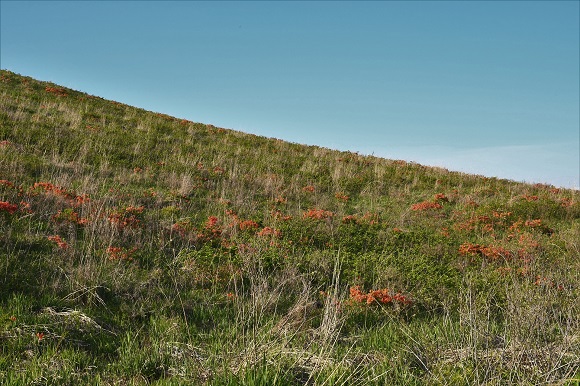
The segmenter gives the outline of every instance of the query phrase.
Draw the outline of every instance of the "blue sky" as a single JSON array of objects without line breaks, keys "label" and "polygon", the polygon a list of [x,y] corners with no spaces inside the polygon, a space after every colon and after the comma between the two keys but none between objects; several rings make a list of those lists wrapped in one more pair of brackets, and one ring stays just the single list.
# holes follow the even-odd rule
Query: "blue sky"
[{"label": "blue sky", "polygon": [[1,26],[0,67],[9,70],[143,108],[214,125],[296,142],[418,162],[477,174],[570,187],[580,187],[580,146],[579,5],[578,1],[386,2],[279,2],[29,1],[1,1]]}]

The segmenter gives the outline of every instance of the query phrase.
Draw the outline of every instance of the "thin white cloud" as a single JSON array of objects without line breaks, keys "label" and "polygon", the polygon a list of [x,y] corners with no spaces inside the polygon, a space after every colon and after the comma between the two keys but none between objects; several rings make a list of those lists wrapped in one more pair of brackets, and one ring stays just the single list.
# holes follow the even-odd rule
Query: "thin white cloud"
[{"label": "thin white cloud", "polygon": [[486,147],[467,149],[459,149],[441,146],[402,147],[390,149],[380,155],[389,158],[413,161],[426,165],[443,167],[450,170],[533,183],[548,183],[559,187],[580,188],[580,158],[578,144],[570,143],[557,143],[555,144],[504,146]]}]

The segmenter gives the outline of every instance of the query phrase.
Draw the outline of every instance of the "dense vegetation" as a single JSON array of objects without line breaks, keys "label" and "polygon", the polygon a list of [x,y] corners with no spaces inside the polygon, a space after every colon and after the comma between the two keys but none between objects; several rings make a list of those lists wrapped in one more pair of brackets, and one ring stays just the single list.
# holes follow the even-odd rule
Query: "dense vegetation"
[{"label": "dense vegetation", "polygon": [[0,383],[9,385],[146,384],[270,385],[577,384],[580,376],[580,192],[456,173],[447,170],[259,137],[139,109],[2,70],[0,82]]}]

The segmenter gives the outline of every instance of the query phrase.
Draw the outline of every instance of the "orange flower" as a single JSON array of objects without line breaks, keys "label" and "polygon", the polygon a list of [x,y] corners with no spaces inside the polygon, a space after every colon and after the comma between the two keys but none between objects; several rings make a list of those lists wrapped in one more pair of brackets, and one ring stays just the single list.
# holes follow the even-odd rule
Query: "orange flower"
[{"label": "orange flower", "polygon": [[30,189],[31,192],[35,194],[39,193],[39,191],[43,190],[45,194],[50,194],[54,196],[58,196],[63,198],[70,202],[73,206],[77,207],[86,202],[90,201],[89,197],[85,194],[78,196],[76,194],[69,192],[64,188],[53,184],[48,182],[36,182]]},{"label": "orange flower", "polygon": [[141,220],[137,217],[143,212],[144,208],[143,206],[136,207],[134,206],[128,206],[127,208],[115,211],[108,215],[108,219],[110,223],[115,225],[119,228],[122,229],[126,227],[134,228],[138,228],[141,224]]},{"label": "orange flower", "polygon": [[352,298],[355,302],[359,302],[361,303],[366,301],[366,295],[360,290],[360,286],[354,286],[349,289],[351,300]]},{"label": "orange flower", "polygon": [[18,206],[14,204],[10,204],[9,202],[1,201],[0,202],[0,211],[5,211],[11,214],[15,213],[18,209]]},{"label": "orange flower", "polygon": [[84,226],[90,221],[85,218],[81,218],[77,212],[70,208],[68,208],[62,211],[59,210],[52,218],[55,222],[59,224],[65,222],[76,223],[77,225]]},{"label": "orange flower", "polygon": [[7,180],[0,180],[0,185],[4,185],[8,187],[14,187],[14,184],[11,182]]},{"label": "orange flower", "polygon": [[52,93],[59,96],[66,97],[67,95],[66,91],[64,89],[60,88],[46,86],[45,89],[46,92]]},{"label": "orange flower", "polygon": [[525,226],[532,227],[532,228],[541,226],[542,225],[542,221],[541,219],[538,219],[534,220],[529,220],[525,221]]},{"label": "orange flower", "polygon": [[238,225],[240,230],[248,230],[255,229],[259,228],[259,224],[252,220],[246,220],[239,222],[239,224]]},{"label": "orange flower", "polygon": [[218,218],[214,216],[209,216],[211,217],[208,217],[205,227],[207,229],[212,229],[216,227],[218,223]]},{"label": "orange flower", "polygon": [[524,194],[523,196],[522,194],[522,199],[523,199],[529,202],[536,201],[539,199],[538,196],[532,195],[528,195]]},{"label": "orange flower", "polygon": [[398,303],[404,305],[409,305],[413,302],[408,298],[400,293],[392,295],[389,289],[385,288],[377,290],[372,290],[365,294],[365,293],[361,291],[360,286],[352,286],[349,291],[351,300],[356,303],[365,303],[369,305],[377,302],[383,304]]},{"label": "orange flower", "polygon": [[357,217],[353,215],[348,215],[344,217],[343,216],[342,223],[346,224],[351,223],[357,223]]},{"label": "orange flower", "polygon": [[463,255],[475,254],[481,251],[482,246],[478,244],[465,243],[459,246],[459,252],[462,256]]},{"label": "orange flower", "polygon": [[267,236],[272,236],[278,238],[281,236],[281,232],[279,230],[269,227],[265,227],[257,233],[257,235],[262,237]]},{"label": "orange flower", "polygon": [[56,243],[60,249],[68,249],[69,247],[69,246],[59,235],[56,235],[52,236],[48,236],[47,239]]},{"label": "orange flower", "polygon": [[493,216],[496,218],[503,219],[511,216],[512,214],[512,212],[501,212],[493,211]]},{"label": "orange flower", "polygon": [[125,248],[117,247],[109,247],[106,252],[109,256],[109,260],[123,260],[132,261],[133,259],[132,255],[137,251],[137,248],[135,247],[129,250]]},{"label": "orange flower", "polygon": [[278,204],[286,204],[287,202],[287,198],[280,196],[275,199],[275,203]]},{"label": "orange flower", "polygon": [[474,255],[478,254],[489,258],[493,260],[496,260],[500,258],[511,258],[512,254],[511,252],[502,247],[490,246],[483,246],[478,244],[464,243],[459,248],[459,253],[464,256],[469,255]]}]

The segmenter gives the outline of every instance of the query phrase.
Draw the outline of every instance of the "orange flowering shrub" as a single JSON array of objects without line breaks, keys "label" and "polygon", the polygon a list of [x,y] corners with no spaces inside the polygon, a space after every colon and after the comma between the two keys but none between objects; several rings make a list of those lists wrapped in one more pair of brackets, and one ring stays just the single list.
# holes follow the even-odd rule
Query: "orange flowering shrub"
[{"label": "orange flowering shrub", "polygon": [[371,290],[367,293],[362,292],[359,286],[354,286],[349,289],[350,294],[350,298],[351,302],[358,303],[375,304],[373,303],[388,304],[392,304],[409,305],[413,302],[407,297],[398,292],[394,294],[387,288],[376,290]]},{"label": "orange flowering shrub", "polygon": [[539,286],[554,288],[556,288],[561,291],[565,289],[564,285],[560,284],[556,285],[553,280],[550,279],[546,277],[543,277],[539,275],[537,275],[534,282],[534,285]]},{"label": "orange flowering shrub", "polygon": [[339,192],[335,194],[335,198],[338,198],[336,199],[346,202],[347,200],[348,202],[349,196]]},{"label": "orange flowering shrub", "polygon": [[52,236],[47,236],[48,240],[52,241],[57,244],[57,246],[61,249],[68,249],[69,247],[69,245],[58,235],[54,235]]},{"label": "orange flowering shrub", "polygon": [[46,86],[45,89],[45,91],[59,96],[65,97],[68,95],[64,89],[55,87]]},{"label": "orange flowering shrub", "polygon": [[482,247],[481,245],[477,244],[467,243],[463,243],[459,248],[459,253],[464,256],[472,254],[476,254],[479,253]]},{"label": "orange flowering shrub", "polygon": [[525,221],[524,225],[533,228],[542,226],[542,220],[540,219],[536,219],[534,220],[529,220]]},{"label": "orange flowering shrub", "polygon": [[245,221],[240,221],[238,224],[238,226],[240,230],[251,230],[259,228],[259,224],[252,220],[243,220]]},{"label": "orange flowering shrub", "polygon": [[274,204],[286,204],[287,202],[287,198],[280,196],[276,198],[275,198],[274,202],[276,203]]},{"label": "orange flowering shrub", "polygon": [[153,198],[158,196],[158,193],[152,188],[150,188],[143,191],[143,197],[149,197]]},{"label": "orange flowering shrub", "polygon": [[[521,220],[515,221],[509,228],[510,232],[520,233],[524,231],[522,228],[525,227],[533,229],[538,229],[543,233],[551,235],[554,231],[554,230],[545,225],[541,219],[536,219],[534,220],[526,220],[525,222]],[[508,237],[513,238],[515,234],[511,233]]]},{"label": "orange flowering shrub", "polygon": [[369,212],[367,212],[360,218],[359,222],[367,223],[371,225],[373,225],[378,224],[379,220],[379,218],[378,214]]},{"label": "orange flowering shrub", "polygon": [[69,195],[68,194],[64,188],[60,187],[48,182],[35,182],[31,188],[30,189],[31,192],[39,192],[37,191],[42,190],[46,193],[51,193],[55,195],[67,197]]},{"label": "orange flowering shrub", "polygon": [[79,206],[85,203],[90,201],[90,199],[88,195],[84,194],[80,195],[75,195],[73,199],[74,200],[74,204],[73,205],[78,207]]},{"label": "orange flowering shrub", "polygon": [[119,229],[123,229],[127,227],[132,228],[136,228],[140,227],[141,223],[141,215],[145,207],[141,206],[137,207],[133,206],[129,206],[124,209],[117,210],[113,212],[108,215],[108,219],[111,224],[116,225]]},{"label": "orange flowering shrub", "polygon": [[200,232],[196,235],[199,240],[205,240],[207,241],[212,240],[216,240],[220,238],[222,234],[222,229],[219,223],[219,219],[215,216],[209,216]]},{"label": "orange flowering shrub", "polygon": [[73,206],[77,207],[85,203],[90,201],[89,196],[85,194],[79,195],[69,192],[64,188],[53,184],[48,182],[37,182],[28,190],[34,194],[38,194],[39,192],[43,192],[54,196],[61,197],[70,202]]},{"label": "orange flowering shrub", "polygon": [[159,113],[155,113],[155,116],[162,118],[168,121],[173,121],[177,119],[175,118],[165,114]]},{"label": "orange flowering shrub", "polygon": [[495,260],[502,258],[511,258],[512,254],[511,252],[502,247],[490,246],[484,246],[479,244],[465,243],[459,247],[459,253],[464,256],[469,255],[480,255]]},{"label": "orange flowering shrub", "polygon": [[452,227],[456,230],[465,231],[472,231],[478,228],[486,232],[491,233],[495,231],[497,227],[504,228],[507,226],[506,220],[513,214],[510,212],[500,212],[494,211],[492,213],[492,217],[486,215],[474,216],[464,221],[455,223]]},{"label": "orange flowering shrub", "polygon": [[512,216],[512,212],[503,212],[493,211],[492,213],[494,218],[501,219],[505,219],[511,216]]},{"label": "orange flowering shrub", "polygon": [[524,265],[524,268],[528,269],[530,264],[534,257],[535,253],[541,245],[533,237],[533,235],[527,232],[520,234],[518,239],[518,243],[520,247],[517,251],[518,257]]},{"label": "orange flowering shrub", "polygon": [[288,221],[292,219],[292,216],[283,214],[281,211],[277,210],[273,210],[272,212],[271,210],[271,216],[274,218],[279,220]]},{"label": "orange flowering shrub", "polygon": [[80,215],[72,209],[68,208],[69,209],[59,210],[52,218],[55,223],[60,224],[67,222],[72,224],[76,224],[80,226],[85,226],[89,221],[88,219],[80,217]]},{"label": "orange flowering shrub", "polygon": [[540,198],[539,197],[534,195],[529,195],[525,194],[521,196],[522,198],[523,199],[529,202],[536,201]]},{"label": "orange flowering shrub", "polygon": [[18,206],[15,204],[11,204],[8,202],[4,201],[0,201],[0,211],[4,211],[10,213],[8,214],[12,214],[14,213],[18,210]]},{"label": "orange flowering shrub", "polygon": [[281,236],[281,232],[279,230],[269,227],[265,227],[257,233],[257,236],[263,237],[268,236],[272,236],[278,238]]},{"label": "orange flowering shrub", "polygon": [[[201,228],[197,228],[188,219],[179,221],[171,226],[171,230],[182,237],[203,242],[214,240],[219,240],[222,235],[223,231],[218,218],[215,216],[209,216]],[[234,223],[230,226],[237,226],[237,216],[234,216]]]},{"label": "orange flowering shrub", "polygon": [[206,222],[205,227],[207,229],[212,229],[216,227],[218,223],[219,219],[215,216],[209,216]]},{"label": "orange flowering shrub", "polygon": [[23,201],[22,200],[19,204],[20,206],[20,210],[24,211],[29,214],[31,214],[34,212],[31,210],[31,206],[30,203]]},{"label": "orange flowering shrub", "polygon": [[11,182],[7,180],[0,180],[0,185],[3,185],[7,187],[12,188],[14,187],[14,184]]},{"label": "orange flowering shrub", "polygon": [[348,215],[344,217],[343,216],[342,223],[346,224],[353,223],[355,223],[355,225],[358,221],[357,217],[353,215]]},{"label": "orange flowering shrub", "polygon": [[534,249],[539,247],[540,245],[537,241],[533,239],[533,236],[529,233],[521,233],[518,239],[518,243],[528,249]]},{"label": "orange flowering shrub", "polygon": [[[233,227],[239,226],[239,224],[244,220],[240,220],[238,215],[237,212],[231,209],[225,209],[225,214],[231,218],[231,222],[228,226]],[[219,203],[226,206],[232,205],[230,204],[232,203],[227,200],[219,199]]]},{"label": "orange flowering shrub", "polygon": [[177,233],[182,237],[185,237],[187,233],[191,230],[191,225],[189,221],[180,221],[172,225],[171,230]]},{"label": "orange flowering shrub", "polygon": [[301,189],[305,192],[307,192],[311,193],[315,191],[315,190],[314,186],[309,185],[304,187]]},{"label": "orange flowering shrub", "polygon": [[112,247],[107,248],[106,252],[109,260],[119,260],[132,261],[134,257],[132,257],[137,250],[137,248],[135,247],[131,249],[128,249],[120,247],[114,247],[110,246]]}]

